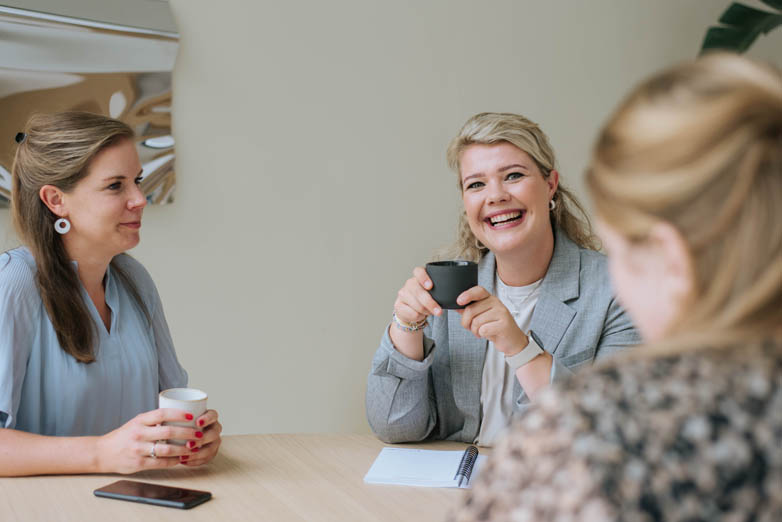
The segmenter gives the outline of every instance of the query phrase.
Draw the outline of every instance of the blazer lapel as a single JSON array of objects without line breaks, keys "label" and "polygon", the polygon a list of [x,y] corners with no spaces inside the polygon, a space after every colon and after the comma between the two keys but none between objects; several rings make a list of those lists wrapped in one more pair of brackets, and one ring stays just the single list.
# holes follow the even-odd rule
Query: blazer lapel
[{"label": "blazer lapel", "polygon": [[[477,338],[469,331],[463,328],[461,324],[461,316],[455,311],[447,311],[448,316],[449,350],[454,401],[465,417],[464,434],[473,437],[477,434],[480,421],[480,393],[483,368],[488,344],[487,340]],[[494,256],[490,251],[479,261],[478,276],[478,284],[494,295],[495,289],[495,261]]]},{"label": "blazer lapel", "polygon": [[542,348],[552,354],[556,351],[565,332],[575,316],[575,311],[565,303],[579,296],[580,253],[579,247],[574,243],[560,230],[555,231],[555,247],[549,267],[542,283],[539,297],[530,324],[530,328],[542,343]]}]

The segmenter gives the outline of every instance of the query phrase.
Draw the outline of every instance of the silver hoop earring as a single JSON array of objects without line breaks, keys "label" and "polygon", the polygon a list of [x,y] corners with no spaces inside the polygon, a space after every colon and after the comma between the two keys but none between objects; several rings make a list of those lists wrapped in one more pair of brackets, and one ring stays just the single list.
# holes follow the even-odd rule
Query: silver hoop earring
[{"label": "silver hoop earring", "polygon": [[70,231],[71,227],[70,221],[66,218],[58,218],[54,224],[54,228],[56,232],[63,235]]},{"label": "silver hoop earring", "polygon": [[556,203],[553,198],[549,201],[549,210],[552,211],[556,208]]}]

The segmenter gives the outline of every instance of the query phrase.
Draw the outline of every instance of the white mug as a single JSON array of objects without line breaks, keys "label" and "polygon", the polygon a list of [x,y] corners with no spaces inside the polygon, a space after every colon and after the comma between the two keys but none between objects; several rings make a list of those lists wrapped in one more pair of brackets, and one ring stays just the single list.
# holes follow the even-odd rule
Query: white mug
[{"label": "white mug", "polygon": [[[163,425],[172,425],[186,427],[196,428],[196,420],[207,411],[207,394],[200,390],[189,388],[172,388],[159,392],[159,408],[172,408],[187,411],[193,415],[193,421],[177,422],[164,422]],[[169,439],[168,443],[182,446],[186,444],[187,440],[181,439]]]}]

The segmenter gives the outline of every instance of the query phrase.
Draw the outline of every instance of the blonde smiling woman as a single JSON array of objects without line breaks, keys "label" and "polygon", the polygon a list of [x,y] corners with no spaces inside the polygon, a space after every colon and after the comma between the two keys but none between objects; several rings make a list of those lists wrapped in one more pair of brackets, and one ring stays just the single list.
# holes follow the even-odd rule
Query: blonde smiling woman
[{"label": "blonde smiling woman", "polygon": [[367,385],[366,406],[370,426],[381,439],[392,442],[445,439],[491,445],[513,418],[528,408],[532,399],[550,383],[571,377],[578,368],[604,358],[637,342],[638,338],[630,320],[615,300],[609,282],[605,256],[595,251],[592,233],[578,203],[562,185],[555,163],[554,152],[540,127],[523,116],[505,113],[481,113],[469,119],[448,147],[448,162],[457,175],[464,211],[460,218],[453,256],[478,262],[478,284],[458,297],[465,311],[442,310],[427,291],[433,286],[424,269],[419,266],[398,292],[391,324],[386,328],[374,358]]}]

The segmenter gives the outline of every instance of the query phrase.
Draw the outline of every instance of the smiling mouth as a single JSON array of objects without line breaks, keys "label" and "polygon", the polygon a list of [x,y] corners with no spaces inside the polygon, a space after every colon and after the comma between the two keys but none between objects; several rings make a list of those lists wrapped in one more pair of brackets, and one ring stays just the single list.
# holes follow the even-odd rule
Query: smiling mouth
[{"label": "smiling mouth", "polygon": [[492,228],[497,227],[517,221],[523,218],[525,211],[516,210],[501,214],[496,215],[485,219],[484,221],[492,227]]}]

